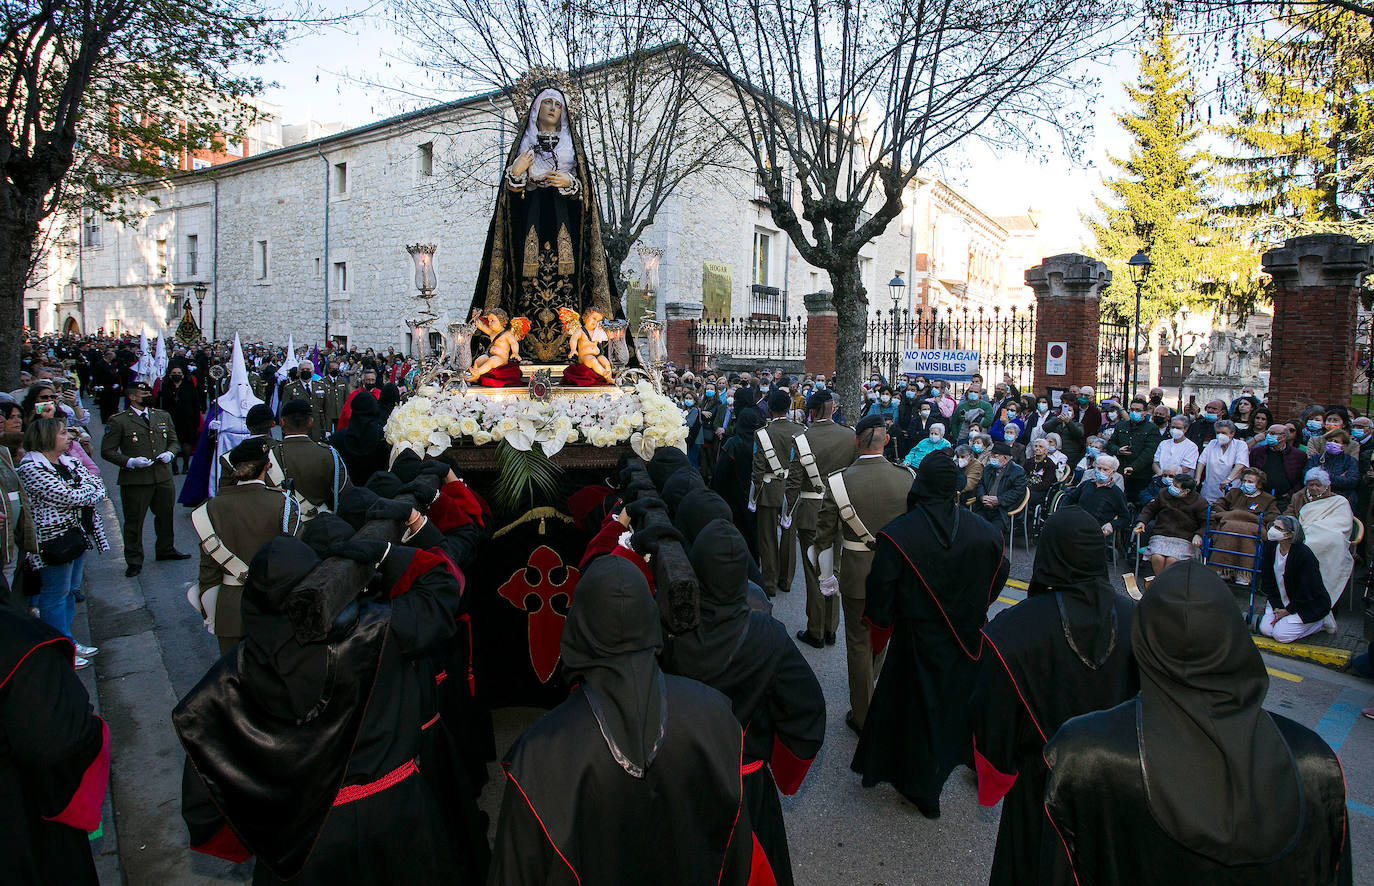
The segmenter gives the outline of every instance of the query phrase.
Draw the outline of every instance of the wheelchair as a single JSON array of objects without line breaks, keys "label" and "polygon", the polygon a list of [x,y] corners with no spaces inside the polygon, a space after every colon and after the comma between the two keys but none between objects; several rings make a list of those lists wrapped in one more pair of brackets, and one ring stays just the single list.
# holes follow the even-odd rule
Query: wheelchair
[{"label": "wheelchair", "polygon": [[[1260,567],[1266,541],[1263,521],[1258,525],[1255,535],[1225,531],[1213,528],[1211,522],[1212,506],[1209,504],[1202,534],[1202,546],[1200,559],[1203,564],[1218,569],[1229,569],[1233,571],[1247,573],[1250,577],[1246,616],[1247,623],[1253,623],[1256,597],[1259,593]],[[1213,564],[1212,559],[1218,552],[1240,561],[1240,565],[1233,563],[1224,565]],[[1254,553],[1250,554],[1239,549],[1239,540],[1246,540],[1254,543]]]}]

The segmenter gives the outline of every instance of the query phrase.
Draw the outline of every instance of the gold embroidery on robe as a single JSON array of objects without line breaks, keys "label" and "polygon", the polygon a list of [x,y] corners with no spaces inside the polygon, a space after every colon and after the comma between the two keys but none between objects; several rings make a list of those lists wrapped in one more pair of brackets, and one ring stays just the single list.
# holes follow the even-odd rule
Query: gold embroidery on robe
[{"label": "gold embroidery on robe", "polygon": [[557,240],[558,246],[558,273],[566,276],[574,273],[575,262],[570,234],[565,223],[560,223]]}]

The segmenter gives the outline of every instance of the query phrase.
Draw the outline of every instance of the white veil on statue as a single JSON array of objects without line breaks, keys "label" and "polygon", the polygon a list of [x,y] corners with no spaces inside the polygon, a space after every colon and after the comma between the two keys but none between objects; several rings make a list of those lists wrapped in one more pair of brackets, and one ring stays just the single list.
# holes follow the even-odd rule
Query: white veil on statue
[{"label": "white veil on statue", "polygon": [[[531,149],[535,150],[535,160],[528,173],[532,180],[554,170],[565,172],[577,178],[575,163],[576,157],[568,120],[567,100],[559,90],[547,87],[539,93],[530,107],[525,130],[517,155]],[[550,98],[556,100],[562,109],[559,121],[558,139],[552,154],[540,149],[538,138],[539,132],[537,121],[543,101]]]}]

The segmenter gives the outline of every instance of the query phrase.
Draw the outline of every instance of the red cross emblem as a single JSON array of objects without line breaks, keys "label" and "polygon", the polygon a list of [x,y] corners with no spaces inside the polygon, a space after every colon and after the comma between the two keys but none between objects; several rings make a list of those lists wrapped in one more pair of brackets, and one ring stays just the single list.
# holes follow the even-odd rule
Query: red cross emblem
[{"label": "red cross emblem", "polygon": [[[499,594],[513,606],[527,613],[530,660],[536,674],[544,684],[550,679],[559,660],[561,633],[579,572],[576,568],[565,564],[558,553],[546,545],[541,545],[532,552],[526,566],[514,572],[498,590]],[[562,613],[554,608],[554,600],[563,597]],[[561,573],[561,581],[554,581],[555,573]]]}]

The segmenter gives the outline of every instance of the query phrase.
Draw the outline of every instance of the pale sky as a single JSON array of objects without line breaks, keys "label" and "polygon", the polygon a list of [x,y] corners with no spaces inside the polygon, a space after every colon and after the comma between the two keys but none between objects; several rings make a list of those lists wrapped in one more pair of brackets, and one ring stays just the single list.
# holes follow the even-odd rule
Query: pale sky
[{"label": "pale sky", "polygon": [[[381,19],[371,16],[295,40],[285,51],[281,60],[254,72],[276,86],[267,88],[263,98],[282,107],[284,124],[313,119],[322,123],[343,122],[350,129],[406,110],[459,97],[406,61],[406,46]],[[1083,150],[1083,164],[1074,165],[1058,152],[1044,157],[1029,157],[1010,152],[999,155],[971,146],[964,157],[952,158],[941,174],[981,208],[992,215],[1022,214],[1031,206],[1041,211],[1046,252],[1079,251],[1088,235],[1079,215],[1094,210],[1108,151],[1124,154],[1128,141],[1111,115],[1126,105],[1121,79],[1135,77],[1135,58],[1131,46],[1123,46],[1112,67],[1101,73],[1101,92],[1093,103],[1095,117],[1094,132]],[[326,0],[325,7],[333,11],[360,8],[367,0]]]}]

